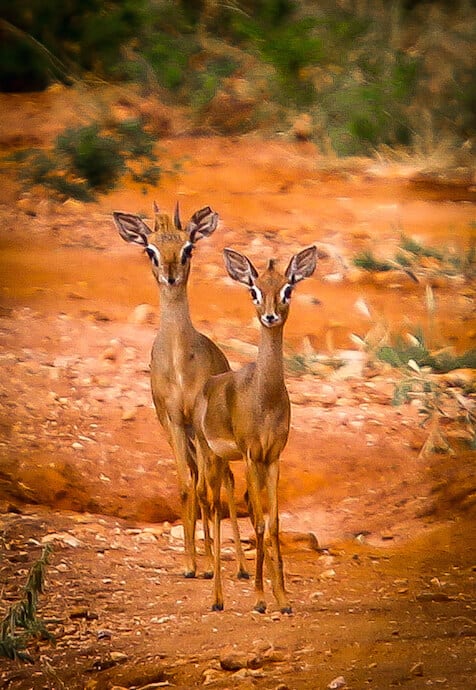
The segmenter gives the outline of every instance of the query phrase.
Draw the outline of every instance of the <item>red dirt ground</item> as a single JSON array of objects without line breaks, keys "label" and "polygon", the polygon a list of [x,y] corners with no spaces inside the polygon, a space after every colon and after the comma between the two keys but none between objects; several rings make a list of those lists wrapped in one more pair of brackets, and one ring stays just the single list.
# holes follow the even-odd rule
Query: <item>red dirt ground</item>
[{"label": "red dirt ground", "polygon": [[[352,690],[433,687],[468,690],[474,677],[474,451],[458,399],[474,406],[474,370],[438,379],[445,392],[440,431],[451,446],[452,453],[421,452],[429,435],[417,402],[396,407],[390,401],[402,375],[358,351],[353,334],[381,343],[386,335],[423,330],[433,350],[451,346],[458,353],[475,347],[474,280],[465,275],[447,276],[427,260],[423,282],[416,284],[400,271],[376,277],[354,270],[351,257],[369,248],[382,259],[394,256],[403,233],[427,245],[465,255],[474,239],[474,187],[415,183],[411,169],[356,160],[346,167],[321,160],[312,144],[261,140],[251,136],[237,139],[176,137],[160,142],[165,168],[180,160],[179,172],[165,176],[154,194],[129,185],[90,205],[54,202],[41,194],[22,194],[8,169],[3,171],[0,196],[1,304],[0,476],[2,614],[20,595],[28,569],[47,541],[54,544],[45,592],[40,599],[42,617],[60,620],[50,626],[57,639],[56,647],[37,641],[29,648],[35,664],[0,660],[0,687],[12,689],[201,687],[324,690],[341,677]],[[173,460],[151,405],[148,382],[149,353],[156,325],[157,291],[145,255],[119,238],[111,219],[113,209],[150,215],[154,198],[169,211],[179,199],[184,217],[208,203],[220,213],[221,225],[212,238],[199,244],[193,262],[189,299],[195,324],[221,345],[234,367],[254,356],[257,330],[248,296],[226,279],[220,251],[227,245],[246,252],[258,266],[274,255],[284,264],[295,250],[316,241],[323,257],[315,277],[297,288],[285,334],[288,385],[293,405],[291,436],[283,456],[280,501],[287,584],[294,609],[292,617],[275,613],[270,592],[268,614],[252,614],[252,584],[234,579],[233,550],[225,534],[225,612],[211,613],[211,582],[184,580],[178,497]],[[12,147],[16,128],[44,140],[56,130],[41,119],[45,100],[3,99],[8,116],[3,142]],[[252,569],[253,546],[243,501],[243,477],[236,465],[241,529]],[[348,362],[343,368],[315,363],[313,371],[295,372],[300,356],[314,362],[318,354]],[[427,310],[427,285],[431,285],[437,308],[432,316]],[[360,298],[370,307],[369,319],[355,305]],[[151,305],[144,320],[134,309],[141,304]]]}]

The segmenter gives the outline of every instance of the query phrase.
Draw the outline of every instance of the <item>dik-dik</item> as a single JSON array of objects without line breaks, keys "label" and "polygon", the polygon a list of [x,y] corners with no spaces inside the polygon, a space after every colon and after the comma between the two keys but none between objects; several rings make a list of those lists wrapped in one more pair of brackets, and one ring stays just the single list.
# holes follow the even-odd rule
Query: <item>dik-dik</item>
[{"label": "dik-dik", "polygon": [[[278,487],[280,456],[287,442],[290,424],[290,403],[284,379],[283,354],[283,330],[289,312],[291,297],[297,283],[313,274],[317,260],[317,247],[311,246],[293,256],[283,274],[271,260],[261,275],[246,256],[230,249],[224,251],[226,268],[231,278],[246,286],[251,296],[260,325],[260,338],[257,360],[235,372],[229,371],[210,377],[196,401],[195,426],[198,438],[198,454],[201,484],[205,482],[211,491],[214,517],[214,610],[222,610],[224,605],[220,564],[220,489],[229,462],[242,459],[245,463],[249,509],[255,531],[257,547],[255,582],[256,601],[253,608],[261,613],[267,609],[263,588],[263,566],[265,555],[265,524],[262,490],[266,489],[269,515],[268,523],[271,546],[271,557],[266,560],[270,563],[273,592],[282,613],[291,613],[291,607],[285,591],[282,559],[279,540]],[[198,494],[203,496],[203,486]]]},{"label": "dik-dik", "polygon": [[[193,250],[200,239],[210,236],[217,228],[218,216],[208,205],[194,213],[184,228],[181,222],[177,203],[173,219],[154,204],[155,217],[153,230],[137,215],[119,212],[112,214],[122,239],[142,246],[150,260],[152,271],[159,287],[160,299],[160,325],[152,348],[151,367],[151,384],[153,400],[158,418],[172,448],[176,463],[182,508],[185,550],[185,577],[194,577],[196,573],[195,531],[197,511],[197,466],[193,443],[193,413],[197,396],[208,377],[231,370],[222,351],[206,336],[195,329],[191,321],[187,291]],[[245,562],[241,547],[236,518],[232,475],[228,468],[225,479],[239,565],[238,576],[247,577]],[[205,545],[208,561],[205,576],[212,577],[211,553],[206,502],[201,501],[205,535]]]}]

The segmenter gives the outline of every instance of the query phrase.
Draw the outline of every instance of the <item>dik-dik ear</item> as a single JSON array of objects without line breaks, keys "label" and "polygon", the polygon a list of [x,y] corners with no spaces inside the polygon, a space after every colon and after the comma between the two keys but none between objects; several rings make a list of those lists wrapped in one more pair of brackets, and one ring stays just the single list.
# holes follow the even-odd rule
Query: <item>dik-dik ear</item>
[{"label": "dik-dik ear", "polygon": [[212,234],[216,229],[218,222],[218,214],[212,210],[208,205],[194,213],[187,225],[186,230],[189,235],[189,240],[192,244],[199,240]]},{"label": "dik-dik ear", "polygon": [[306,278],[310,277],[313,274],[317,264],[317,249],[314,245],[307,248],[294,255],[290,261],[285,273],[286,277],[291,285],[295,284]]},{"label": "dik-dik ear", "polygon": [[147,237],[151,234],[151,230],[143,220],[139,216],[120,212],[114,212],[113,215],[114,221],[121,237],[127,242],[135,243],[144,246],[148,245]]},{"label": "dik-dik ear", "polygon": [[249,287],[253,285],[259,274],[251,262],[247,257],[232,249],[225,248],[224,253],[225,265],[230,276],[234,280],[242,283]]}]

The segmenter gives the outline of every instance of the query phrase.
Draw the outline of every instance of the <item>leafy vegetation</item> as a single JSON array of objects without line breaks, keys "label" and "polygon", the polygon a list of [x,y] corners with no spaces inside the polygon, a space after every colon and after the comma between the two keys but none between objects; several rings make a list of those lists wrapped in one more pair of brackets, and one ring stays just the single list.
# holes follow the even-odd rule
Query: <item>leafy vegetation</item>
[{"label": "leafy vegetation", "polygon": [[326,0],[317,4],[304,0],[232,0],[227,3],[161,0],[86,0],[74,0],[60,5],[52,0],[34,0],[28,3],[2,2],[0,29],[0,82],[6,91],[42,89],[54,81],[93,78],[132,81],[170,101],[191,107],[200,119],[212,101],[223,93],[237,107],[243,95],[233,85],[238,79],[255,111],[251,116],[248,111],[230,127],[225,117],[213,123],[215,129],[243,131],[248,117],[251,126],[261,125],[282,130],[297,113],[306,112],[312,120],[315,140],[324,150],[343,155],[367,154],[382,146],[412,148],[428,154],[446,140],[463,153],[462,145],[475,134],[476,92],[472,75],[472,46],[475,18],[474,3],[442,0],[431,4],[431,12],[425,2],[359,3],[337,3]]},{"label": "leafy vegetation", "polygon": [[354,265],[358,267],[368,271],[385,272],[391,270],[392,266],[389,262],[383,261],[378,260],[374,255],[372,251],[366,250],[355,256],[353,260]]},{"label": "leafy vegetation", "polygon": [[0,656],[33,663],[33,659],[25,650],[30,639],[38,637],[54,642],[54,638],[47,629],[45,622],[38,617],[37,612],[39,595],[44,592],[45,575],[49,557],[51,552],[51,548],[48,544],[44,549],[42,555],[31,567],[21,600],[10,606],[0,624]]},{"label": "leafy vegetation", "polygon": [[[402,233],[398,250],[393,257],[385,260],[377,259],[372,251],[368,249],[361,252],[353,257],[352,262],[355,266],[370,272],[385,272],[395,268],[400,269],[412,278],[416,282],[420,281],[418,277],[426,274],[457,275],[470,279],[476,274],[476,242],[472,241],[466,250],[458,250],[453,247],[443,249],[425,245],[414,238]],[[433,262],[425,262],[424,259],[433,259]]]},{"label": "leafy vegetation", "polygon": [[391,365],[392,367],[399,368],[407,366],[410,361],[414,362],[420,367],[429,367],[436,373],[446,373],[453,370],[461,368],[476,368],[476,349],[472,349],[464,353],[458,355],[446,349],[436,353],[431,353],[425,346],[423,341],[418,345],[408,345],[399,336],[393,345],[386,345],[378,348],[376,352],[378,359]]},{"label": "leafy vegetation", "polygon": [[429,429],[427,438],[420,452],[420,457],[432,453],[453,453],[442,427],[442,421],[446,416],[445,407],[449,402],[456,403],[458,409],[460,420],[467,431],[471,440],[470,444],[474,449],[476,441],[476,417],[472,408],[461,394],[452,389],[448,388],[434,377],[430,367],[421,367],[412,359],[408,359],[406,367],[401,369],[402,377],[395,387],[393,404],[398,405],[417,399],[420,403],[419,410],[422,417],[421,426]]},{"label": "leafy vegetation", "polygon": [[135,181],[148,185],[155,185],[160,178],[161,169],[157,164],[157,157],[154,151],[155,139],[144,130],[138,120],[128,120],[106,130],[97,121],[85,126],[68,129],[57,137],[53,150],[48,152],[40,149],[30,149],[14,154],[13,159],[17,162],[23,163],[19,169],[20,178],[25,187],[40,185],[49,189],[61,197],[70,197],[85,201],[93,201],[98,193],[113,189],[121,176],[127,171]]}]

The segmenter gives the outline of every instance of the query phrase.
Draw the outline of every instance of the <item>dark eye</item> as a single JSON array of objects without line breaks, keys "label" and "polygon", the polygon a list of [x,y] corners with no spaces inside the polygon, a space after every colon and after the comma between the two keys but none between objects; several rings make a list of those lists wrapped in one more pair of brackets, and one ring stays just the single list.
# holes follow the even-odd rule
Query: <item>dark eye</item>
[{"label": "dark eye", "polygon": [[292,292],[292,288],[290,285],[286,285],[282,290],[281,294],[282,302],[285,303],[289,302]]},{"label": "dark eye", "polygon": [[251,288],[250,290],[250,294],[254,302],[258,301],[259,297],[258,292],[255,288]]},{"label": "dark eye", "polygon": [[186,262],[188,260],[191,258],[193,249],[193,245],[191,244],[186,244],[183,248],[182,252],[181,261],[181,262],[183,266]]},{"label": "dark eye", "polygon": [[152,262],[154,266],[158,267],[159,263],[158,258],[158,252],[151,247],[149,245],[145,250],[149,258]]}]

